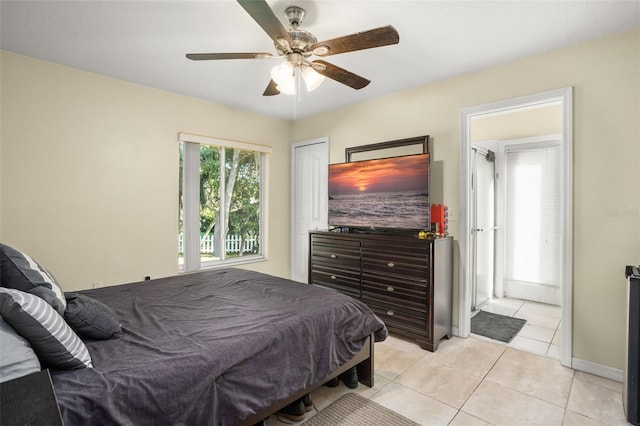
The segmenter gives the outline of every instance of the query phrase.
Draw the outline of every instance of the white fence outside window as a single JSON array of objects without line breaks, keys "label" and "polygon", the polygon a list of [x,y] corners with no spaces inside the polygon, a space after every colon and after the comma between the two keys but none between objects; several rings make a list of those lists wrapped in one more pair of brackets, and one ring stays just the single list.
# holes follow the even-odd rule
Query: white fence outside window
[{"label": "white fence outside window", "polygon": [[[248,253],[252,253],[258,242],[258,237],[250,237],[243,240],[241,236],[237,235],[228,235],[226,239],[225,249],[225,253],[238,253],[243,252]],[[201,236],[200,241],[200,254],[214,254],[214,234],[209,234],[205,236]],[[179,253],[183,253],[183,234],[179,234],[178,239],[178,247]]]}]

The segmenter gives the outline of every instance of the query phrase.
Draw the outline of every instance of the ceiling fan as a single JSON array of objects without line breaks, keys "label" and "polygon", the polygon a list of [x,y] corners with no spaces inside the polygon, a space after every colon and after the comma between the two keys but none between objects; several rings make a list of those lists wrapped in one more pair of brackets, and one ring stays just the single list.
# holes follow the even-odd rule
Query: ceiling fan
[{"label": "ceiling fan", "polygon": [[[323,60],[309,60],[312,55],[322,57],[399,43],[399,35],[391,25],[319,42],[315,36],[306,30],[299,28],[306,14],[303,8],[296,6],[288,6],[284,13],[292,27],[286,30],[265,0],[236,0],[272,39],[278,55],[286,58],[285,62],[273,68],[270,81],[263,95],[270,96],[281,93],[296,94],[296,70],[304,81],[308,91],[315,90],[326,77],[358,90],[370,84],[369,80]],[[193,60],[254,59],[272,58],[274,54],[263,52],[253,53],[194,53],[186,54],[187,58]]]}]

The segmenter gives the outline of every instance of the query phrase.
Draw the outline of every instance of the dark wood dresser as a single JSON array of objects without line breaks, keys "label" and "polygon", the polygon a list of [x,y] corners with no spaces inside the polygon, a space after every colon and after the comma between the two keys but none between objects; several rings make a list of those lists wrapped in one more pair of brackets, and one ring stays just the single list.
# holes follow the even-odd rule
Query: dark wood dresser
[{"label": "dark wood dresser", "polygon": [[420,239],[413,237],[381,234],[343,233],[328,231],[311,231],[310,236],[309,283],[329,287],[349,295],[366,303],[385,323],[391,332],[414,338],[425,350],[436,351],[440,339],[451,336],[453,257],[453,239],[449,237],[434,239]]}]

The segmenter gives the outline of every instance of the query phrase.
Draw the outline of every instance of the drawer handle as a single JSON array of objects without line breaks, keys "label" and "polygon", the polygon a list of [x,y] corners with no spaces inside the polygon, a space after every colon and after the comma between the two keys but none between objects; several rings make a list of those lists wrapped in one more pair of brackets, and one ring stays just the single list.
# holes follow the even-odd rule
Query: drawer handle
[{"label": "drawer handle", "polygon": [[337,278],[335,275],[331,275],[330,277],[333,281],[334,280]]},{"label": "drawer handle", "polygon": [[394,287],[390,286],[388,286],[387,289],[388,291],[392,292],[394,291]]},{"label": "drawer handle", "polygon": [[332,254],[329,256],[333,259],[337,258],[338,257],[334,254]]},{"label": "drawer handle", "polygon": [[388,312],[387,310],[387,315],[392,316],[394,315],[394,311],[390,310]]},{"label": "drawer handle", "polygon": [[387,265],[390,267],[394,267],[396,265],[392,262],[389,262]]}]

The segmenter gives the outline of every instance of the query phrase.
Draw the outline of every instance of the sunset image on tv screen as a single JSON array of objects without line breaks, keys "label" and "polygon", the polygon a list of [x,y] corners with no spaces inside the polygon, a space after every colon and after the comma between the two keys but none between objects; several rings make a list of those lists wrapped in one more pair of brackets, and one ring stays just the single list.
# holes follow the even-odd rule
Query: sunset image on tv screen
[{"label": "sunset image on tv screen", "polygon": [[418,229],[429,229],[429,154],[405,156],[329,165],[329,224],[337,226]]}]

